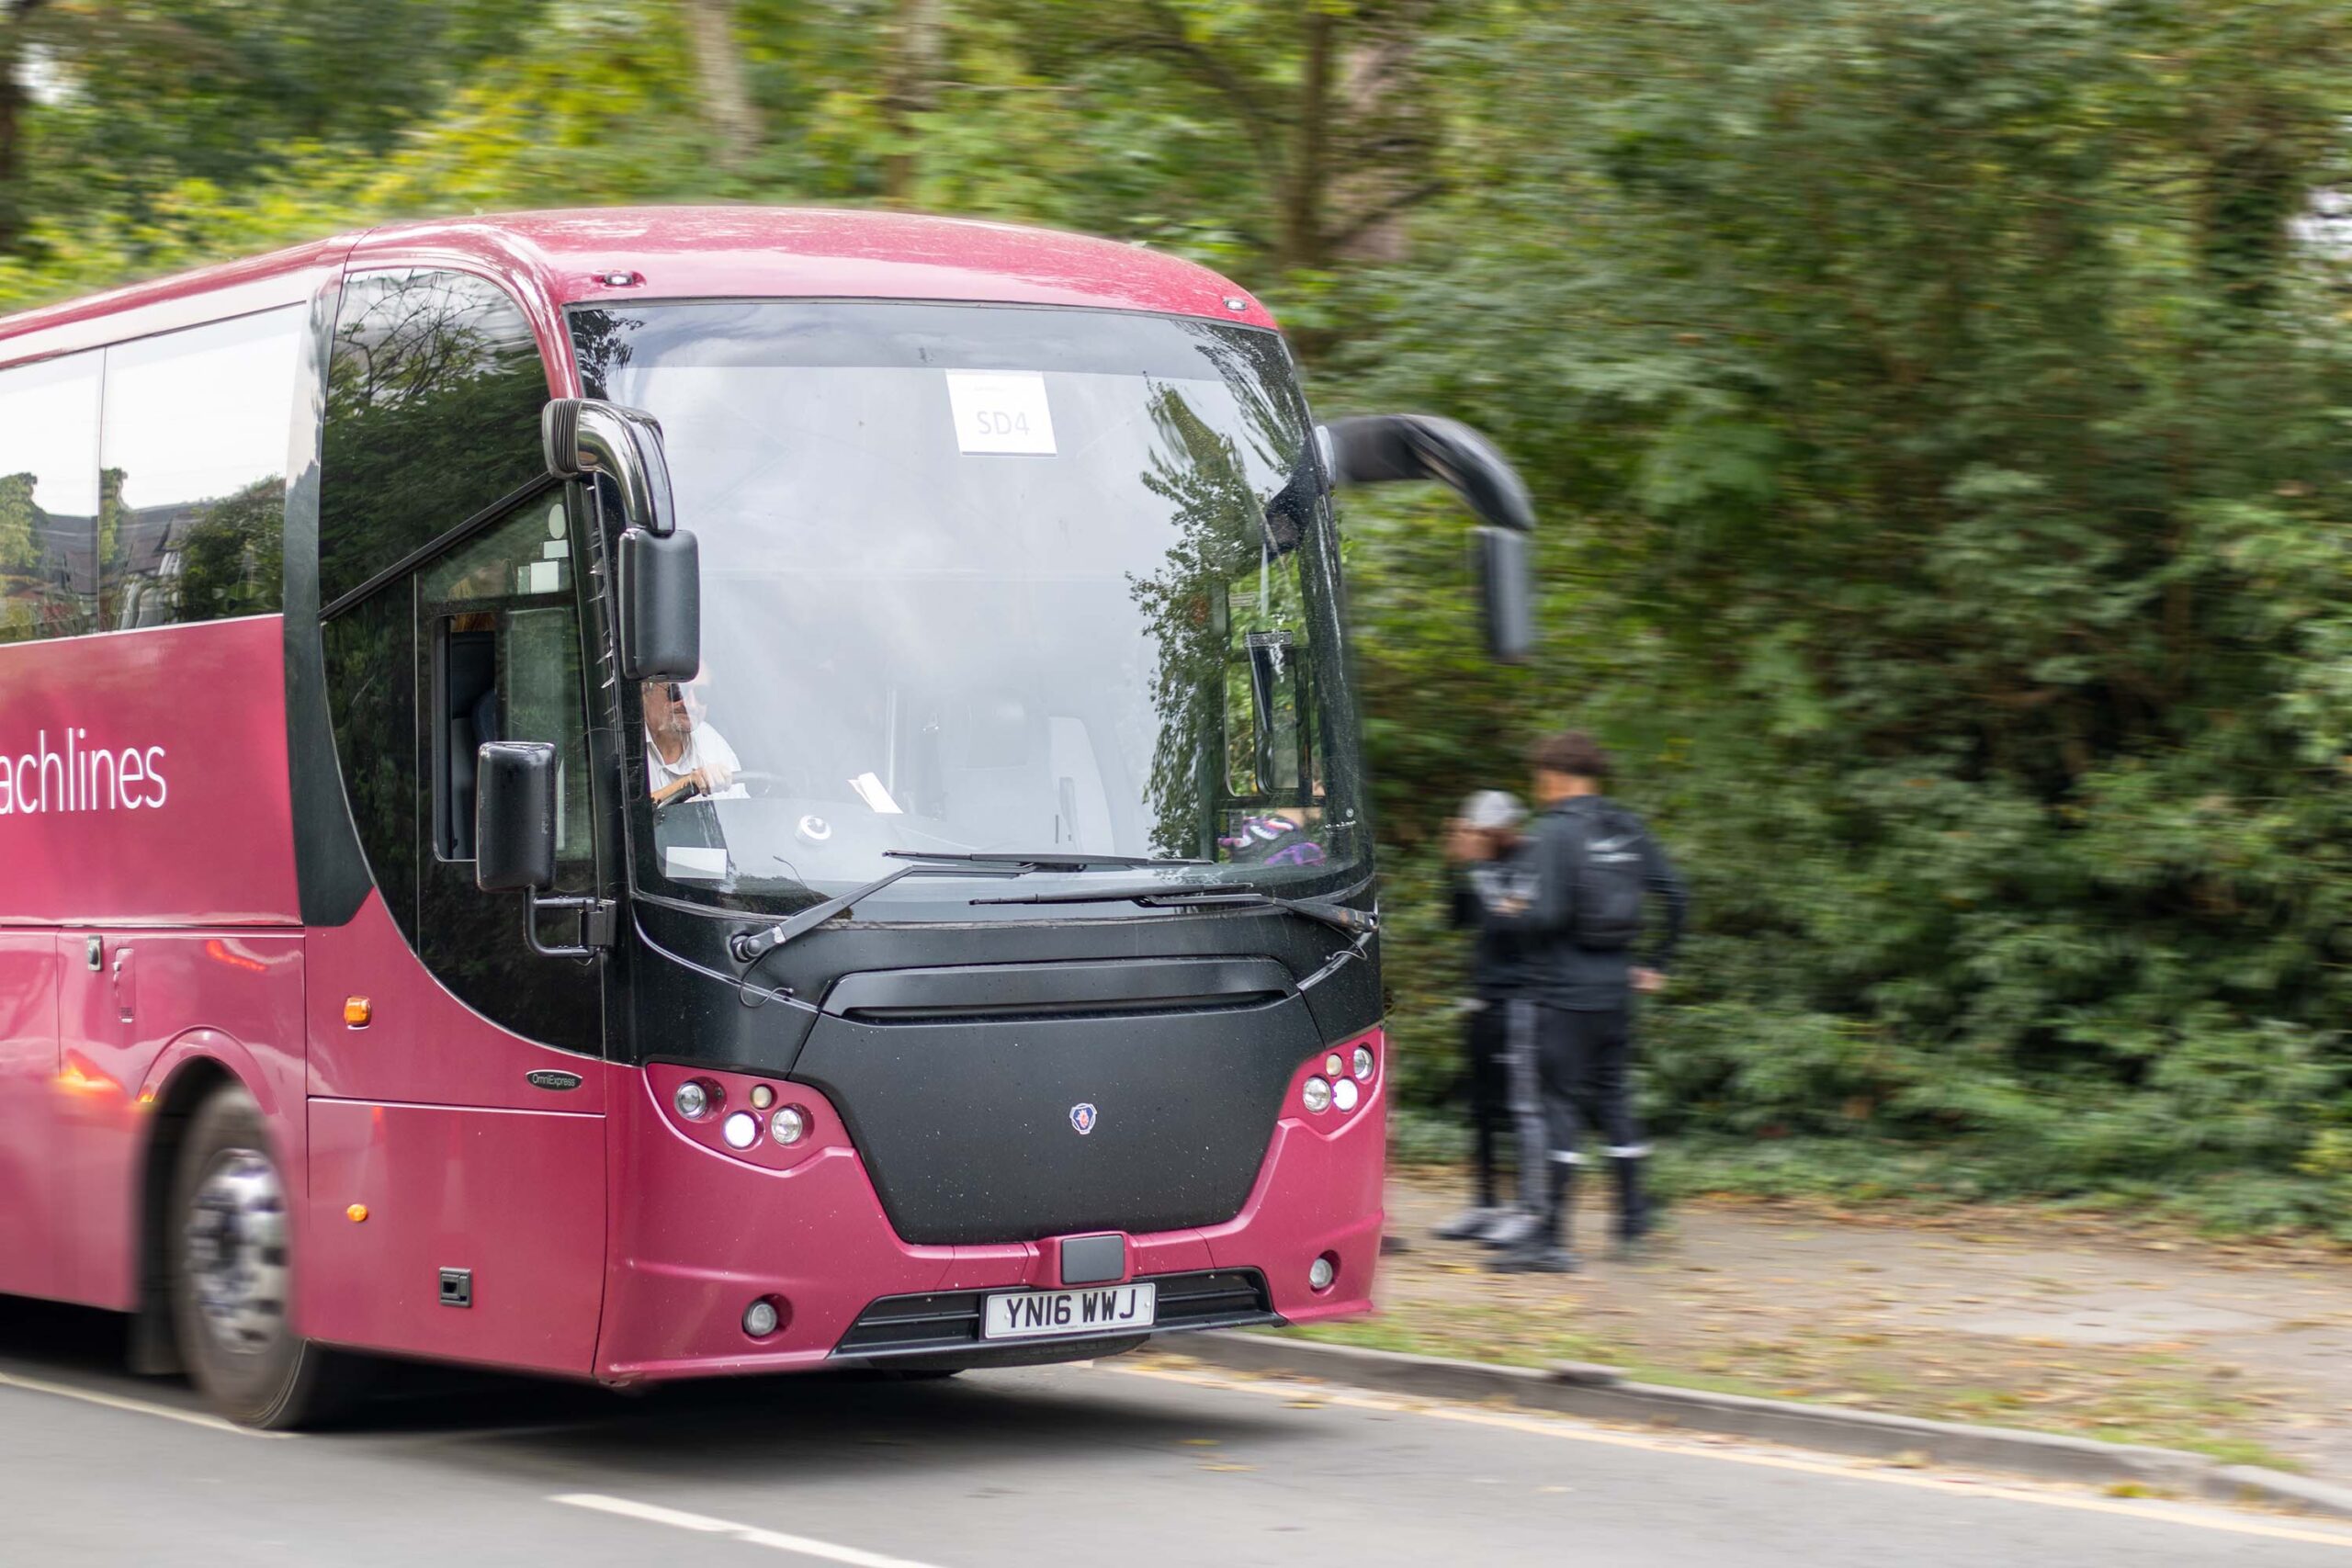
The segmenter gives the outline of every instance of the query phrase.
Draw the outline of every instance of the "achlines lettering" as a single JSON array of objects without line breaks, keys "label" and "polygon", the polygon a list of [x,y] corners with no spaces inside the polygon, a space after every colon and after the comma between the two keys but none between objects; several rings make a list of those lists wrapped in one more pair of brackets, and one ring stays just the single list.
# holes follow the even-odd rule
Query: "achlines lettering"
[{"label": "achlines lettering", "polygon": [[62,749],[52,746],[48,730],[38,731],[33,750],[16,754],[0,749],[0,816],[160,808],[167,803],[168,788],[163,769],[167,753],[164,746],[92,747],[88,729],[69,727],[63,733]]}]

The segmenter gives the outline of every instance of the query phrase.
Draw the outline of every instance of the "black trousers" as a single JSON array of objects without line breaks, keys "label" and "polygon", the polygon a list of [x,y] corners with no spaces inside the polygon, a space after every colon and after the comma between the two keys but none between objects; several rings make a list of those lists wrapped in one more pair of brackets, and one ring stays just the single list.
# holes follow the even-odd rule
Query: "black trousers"
[{"label": "black trousers", "polygon": [[1483,1207],[1494,1206],[1501,1180],[1500,1147],[1512,1127],[1510,1043],[1507,1004],[1498,999],[1487,999],[1465,1017],[1464,1045],[1476,1165],[1476,1202]]},{"label": "black trousers", "polygon": [[1630,1007],[1601,1010],[1572,1010],[1521,1001],[1512,1005],[1513,1111],[1520,1129],[1522,1156],[1535,1170],[1522,1169],[1521,1188],[1531,1208],[1542,1186],[1543,1157],[1570,1165],[1583,1163],[1585,1134],[1597,1131],[1609,1156],[1621,1160],[1638,1158],[1650,1151],[1641,1140],[1632,1107]]}]

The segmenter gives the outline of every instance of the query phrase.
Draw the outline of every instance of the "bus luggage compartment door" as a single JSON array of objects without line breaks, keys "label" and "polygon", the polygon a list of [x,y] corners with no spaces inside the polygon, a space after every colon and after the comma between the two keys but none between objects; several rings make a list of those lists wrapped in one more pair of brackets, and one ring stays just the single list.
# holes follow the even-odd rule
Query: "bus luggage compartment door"
[{"label": "bus luggage compartment door", "polygon": [[64,1294],[57,1235],[60,1221],[51,1183],[60,1100],[57,981],[59,938],[49,931],[0,931],[0,1293],[51,1296]]}]

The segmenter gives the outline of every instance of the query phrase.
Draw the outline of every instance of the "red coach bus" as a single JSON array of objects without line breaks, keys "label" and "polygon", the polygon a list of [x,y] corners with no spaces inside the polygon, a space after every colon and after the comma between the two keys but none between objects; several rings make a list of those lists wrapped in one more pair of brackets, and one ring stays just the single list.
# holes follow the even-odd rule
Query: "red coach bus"
[{"label": "red coach bus", "polygon": [[1106,1353],[1169,1330],[1326,1318],[1367,1308],[1382,1220],[1385,1072],[1369,826],[1329,492],[1349,480],[1439,478],[1479,513],[1490,648],[1512,658],[1527,641],[1526,491],[1492,447],[1461,426],[1411,415],[1311,424],[1274,322],[1250,296],[1196,266],[1113,243],[991,224],[836,211],[578,211],[389,227],[0,321],[0,1290],[130,1313],[138,1367],[190,1372],[220,1410],[248,1424],[296,1425],[346,1394],[365,1355],[437,1359],[611,1382],[845,1365],[931,1372]]}]

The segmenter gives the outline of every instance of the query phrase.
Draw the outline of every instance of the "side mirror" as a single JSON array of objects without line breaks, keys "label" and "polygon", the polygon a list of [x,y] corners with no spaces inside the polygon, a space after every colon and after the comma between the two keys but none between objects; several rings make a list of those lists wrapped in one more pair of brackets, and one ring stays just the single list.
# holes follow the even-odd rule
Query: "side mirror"
[{"label": "side mirror", "polygon": [[692,532],[680,531],[662,536],[631,528],[619,536],[617,555],[617,626],[622,676],[628,681],[692,680],[700,671],[698,547]]},{"label": "side mirror", "polygon": [[545,405],[542,414],[543,454],[549,472],[560,479],[605,474],[615,479],[623,498],[627,527],[666,536],[675,530],[674,503],[659,422],[647,412],[592,399],[554,399]]},{"label": "side mirror", "polygon": [[674,502],[659,422],[646,412],[593,399],[555,399],[545,406],[542,416],[543,451],[548,468],[559,478],[606,475],[623,497],[624,523],[618,545],[616,619],[622,676],[629,680],[689,680],[700,669],[698,555],[693,536],[676,530]]},{"label": "side mirror", "polygon": [[1532,586],[1526,541],[1535,519],[1529,491],[1516,469],[1482,434],[1459,422],[1428,415],[1379,415],[1335,420],[1327,426],[1335,485],[1433,479],[1452,487],[1479,518],[1481,583],[1486,637],[1490,656],[1502,662],[1523,662],[1533,645]]},{"label": "side mirror", "polygon": [[482,891],[543,893],[552,888],[556,879],[557,826],[557,759],[555,747],[544,742],[492,742],[481,745],[477,755],[476,846],[476,883]]}]

